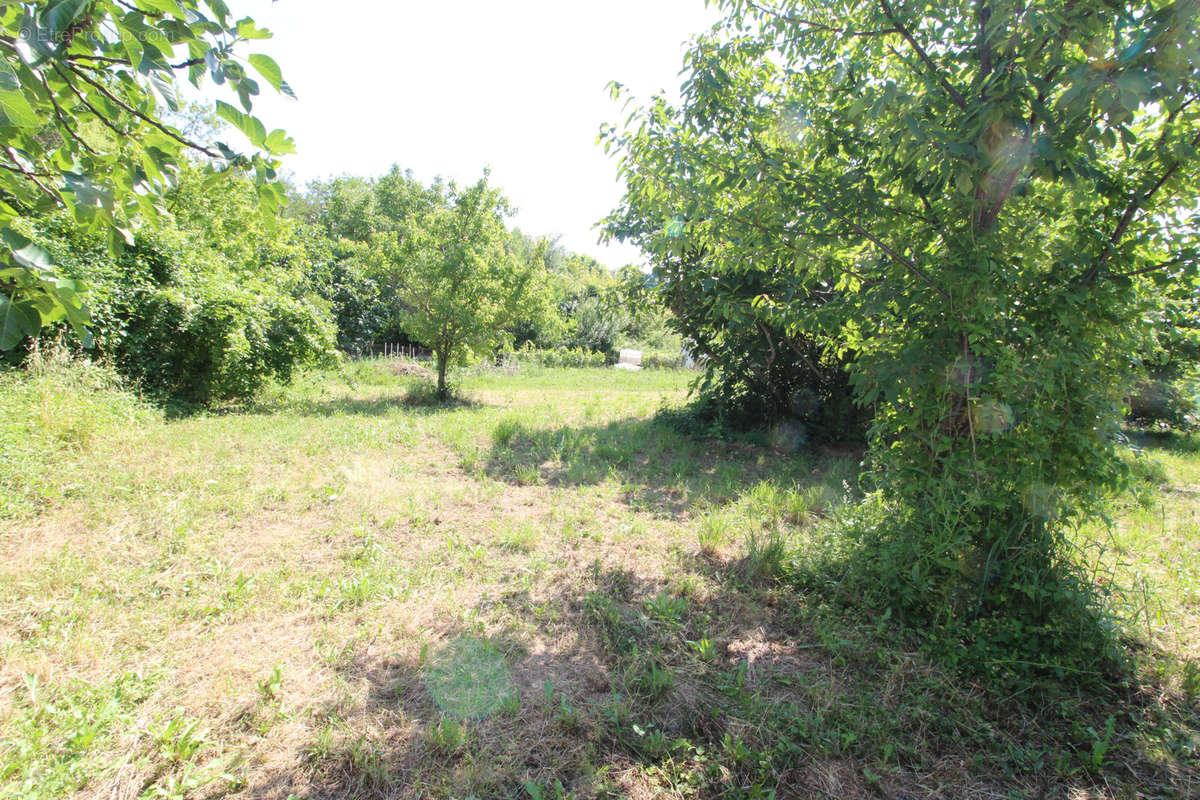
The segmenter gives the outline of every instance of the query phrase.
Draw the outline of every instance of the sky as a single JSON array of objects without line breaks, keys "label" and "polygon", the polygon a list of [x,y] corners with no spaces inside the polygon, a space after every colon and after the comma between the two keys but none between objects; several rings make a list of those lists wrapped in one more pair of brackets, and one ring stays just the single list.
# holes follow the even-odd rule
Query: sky
[{"label": "sky", "polygon": [[229,0],[235,16],[251,16],[275,38],[243,44],[241,54],[264,53],[276,59],[299,100],[273,95],[267,85],[254,110],[269,128],[283,127],[296,141],[297,153],[286,158],[283,167],[301,182],[343,174],[379,176],[395,162],[428,183],[436,174],[464,182],[476,180],[485,166],[519,212],[512,222],[532,235],[560,236],[563,247],[593,256],[611,268],[643,261],[638,249],[617,243],[599,244],[595,224],[620,202],[615,163],[595,141],[602,122],[621,123],[626,114],[605,88],[611,79],[623,83],[641,100],[658,91],[677,96],[685,40],[708,29],[718,15],[701,0],[443,0],[439,2],[344,0]]}]

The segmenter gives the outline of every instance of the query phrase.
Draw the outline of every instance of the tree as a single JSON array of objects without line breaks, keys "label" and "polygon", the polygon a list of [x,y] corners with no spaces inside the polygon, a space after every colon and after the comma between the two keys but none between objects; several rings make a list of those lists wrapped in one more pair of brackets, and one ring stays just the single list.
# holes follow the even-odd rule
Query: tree
[{"label": "tree", "polygon": [[[270,215],[278,210],[284,194],[275,180],[276,156],[292,151],[292,143],[281,129],[269,132],[249,111],[260,88],[247,66],[277,91],[291,92],[271,57],[253,53],[243,61],[234,54],[238,44],[271,36],[248,18],[235,19],[223,0],[50,0],[7,4],[0,8],[0,235],[6,247],[0,267],[0,349],[9,349],[50,322],[65,320],[81,333],[89,322],[78,282],[58,277],[47,255],[13,228],[14,219],[65,207],[84,230],[105,232],[112,250],[133,243],[133,220],[155,221],[163,211],[156,199],[171,186],[179,164],[188,152],[202,156],[219,168],[236,167],[253,173],[259,205]],[[206,75],[233,92],[242,108],[217,100],[215,112],[245,135],[254,152],[245,156],[223,143],[209,145],[195,140],[164,120],[159,108],[180,111],[175,79],[182,74],[198,88]]]},{"label": "tree", "polygon": [[524,259],[517,258],[503,220],[513,212],[499,190],[490,187],[487,172],[478,182],[467,188],[435,184],[435,193],[425,209],[388,249],[395,273],[402,325],[410,336],[432,348],[437,366],[437,396],[444,402],[449,396],[446,378],[448,365],[466,362],[471,356],[502,345],[511,335],[504,329],[532,305],[544,303],[539,287],[545,281],[541,250]]},{"label": "tree", "polygon": [[1071,608],[1095,609],[1069,557],[1066,527],[1098,512],[1108,490],[1122,485],[1126,472],[1116,450],[1123,391],[1134,354],[1144,342],[1161,285],[1186,286],[1195,297],[1200,105],[1197,5],[1193,0],[1171,2],[956,0],[935,4],[890,0],[721,0],[725,22],[690,48],[681,108],[657,97],[624,128],[603,133],[620,154],[628,195],[612,226],[650,250],[661,264],[691,258],[683,267],[715,281],[758,273],[765,287],[751,302],[707,296],[730,320],[761,319],[787,337],[816,338],[832,355],[848,355],[856,402],[875,407],[871,456],[890,513],[869,556],[890,605],[944,641],[970,640],[985,663],[1023,670],[1088,654],[1099,660],[1103,642],[1092,627],[1060,623]]}]

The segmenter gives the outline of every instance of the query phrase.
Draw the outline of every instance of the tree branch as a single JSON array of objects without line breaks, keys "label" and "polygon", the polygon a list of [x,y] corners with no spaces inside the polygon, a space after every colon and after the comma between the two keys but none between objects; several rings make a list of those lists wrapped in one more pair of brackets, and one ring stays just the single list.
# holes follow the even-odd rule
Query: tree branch
[{"label": "tree branch", "polygon": [[211,158],[220,158],[219,154],[208,148],[181,135],[169,127],[134,108],[110,92],[101,84],[82,72],[76,66],[68,64],[68,69],[100,92],[119,107],[148,123],[166,135],[186,146]]},{"label": "tree branch", "polygon": [[[132,67],[132,63],[127,59],[90,54],[69,54],[60,59],[66,62],[70,62],[74,63],[86,60],[95,61],[103,63],[115,64]],[[204,58],[194,58],[168,65],[171,68],[176,70],[187,68],[204,63]]]},{"label": "tree branch", "polygon": [[[1135,193],[1118,223],[1104,250],[1090,268],[1084,274],[1083,279],[1084,285],[1091,285],[1099,275],[1101,269],[1118,247],[1127,229],[1137,214],[1154,195],[1178,170],[1181,165],[1180,160],[1175,160],[1145,192]],[[1192,149],[1200,146],[1200,132],[1190,142]]]},{"label": "tree branch", "polygon": [[[31,172],[20,166],[20,159],[14,150],[11,146],[6,146],[5,151],[13,161],[16,166],[12,166],[5,164],[0,164],[0,167],[10,171],[21,175],[33,183],[44,193],[56,201],[60,200],[59,195],[40,181],[37,173]],[[42,177],[50,177],[48,174]]]},{"label": "tree branch", "polygon": [[46,80],[44,75],[39,73],[40,80],[47,93],[56,115],[62,127],[89,153],[93,155],[98,155],[97,151],[87,144],[73,128],[69,124],[62,109],[54,95],[53,91]]},{"label": "tree branch", "polygon": [[951,97],[954,102],[960,109],[965,110],[968,104],[962,94],[955,89],[933,61],[926,51],[914,37],[907,27],[902,24],[895,14],[889,0],[880,0],[880,5],[888,19],[916,52],[918,56]]},{"label": "tree branch", "polygon": [[977,48],[979,55],[980,64],[978,81],[982,100],[986,98],[986,84],[993,68],[993,54],[988,29],[991,17],[991,10],[988,0],[978,0],[977,6],[978,28]]},{"label": "tree branch", "polygon": [[121,139],[127,138],[127,133],[116,127],[115,124],[91,104],[87,97],[81,93],[64,72],[60,69],[58,65],[54,64],[53,66],[55,70],[80,101],[91,113],[95,117],[105,126]]},{"label": "tree branch", "polygon": [[1138,276],[1147,274],[1172,267],[1187,264],[1194,264],[1198,262],[1197,257],[1194,256],[1190,257],[1180,257],[1143,268],[1123,273],[1108,273],[1107,277],[1117,278]]}]

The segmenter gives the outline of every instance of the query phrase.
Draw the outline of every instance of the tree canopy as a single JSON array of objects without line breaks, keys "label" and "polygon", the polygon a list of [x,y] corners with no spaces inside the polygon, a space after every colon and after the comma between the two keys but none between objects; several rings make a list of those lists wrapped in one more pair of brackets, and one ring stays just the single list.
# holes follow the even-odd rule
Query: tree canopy
[{"label": "tree canopy", "polygon": [[512,212],[507,200],[489,182],[487,173],[477,183],[462,189],[452,183],[438,188],[423,214],[387,248],[398,270],[397,293],[402,324],[408,332],[432,349],[436,360],[438,397],[448,399],[447,367],[500,345],[510,337],[506,329],[529,306],[545,302],[542,247],[520,259],[514,251],[504,221]]},{"label": "tree canopy", "polygon": [[[189,152],[206,158],[219,169],[237,168],[253,174],[259,207],[273,215],[284,197],[276,178],[277,156],[291,151],[294,145],[282,130],[269,130],[250,113],[262,81],[275,90],[291,93],[276,62],[265,54],[237,55],[239,45],[271,36],[248,18],[235,19],[223,0],[49,0],[45,2],[9,3],[0,8],[0,234],[6,246],[0,277],[0,349],[11,348],[48,322],[65,319],[82,332],[89,319],[80,295],[83,284],[58,276],[46,253],[12,228],[15,218],[65,207],[84,230],[104,232],[112,248],[133,244],[135,225],[161,217],[160,195],[171,186],[181,161]],[[164,120],[163,110],[179,111],[178,77],[199,87],[206,77],[230,90],[232,103],[216,100],[215,112],[245,136],[250,147],[247,153],[221,142],[211,144],[195,140]]]},{"label": "tree canopy", "polygon": [[[872,460],[896,521],[882,536],[881,575],[899,610],[924,614],[936,624],[966,625],[982,637],[1028,654],[1076,651],[1082,640],[1049,622],[1075,594],[1060,535],[1065,523],[1097,510],[1099,498],[1125,474],[1115,451],[1124,380],[1149,331],[1161,286],[1196,288],[1200,115],[1196,2],[1018,2],[979,0],[933,4],[881,0],[722,2],[726,19],[688,51],[681,105],[660,97],[635,110],[627,126],[603,134],[619,155],[628,194],[608,228],[652,251],[661,272],[682,268],[712,301],[709,318],[728,331],[768,327],[783,341],[819,341],[829,355],[848,356],[856,400],[874,409]],[[757,289],[714,294],[708,289],[722,283]]]}]

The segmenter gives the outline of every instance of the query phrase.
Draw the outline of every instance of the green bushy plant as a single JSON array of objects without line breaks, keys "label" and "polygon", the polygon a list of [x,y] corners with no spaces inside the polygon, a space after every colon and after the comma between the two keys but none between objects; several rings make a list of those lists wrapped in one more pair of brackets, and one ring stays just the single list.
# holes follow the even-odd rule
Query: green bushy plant
[{"label": "green bushy plant", "polygon": [[544,367],[595,367],[604,366],[608,361],[605,353],[580,348],[562,347],[536,348],[532,343],[527,343],[522,347],[504,354],[502,359],[507,363]]},{"label": "green bushy plant", "polygon": [[[268,236],[265,230],[252,231],[260,246],[225,241],[221,248],[214,247],[194,213],[174,223],[139,231],[131,244],[114,257],[100,237],[79,232],[63,214],[25,222],[25,229],[51,253],[62,274],[87,282],[94,338],[91,355],[110,361],[122,375],[137,382],[143,391],[161,401],[200,407],[250,397],[270,380],[287,381],[301,366],[331,361],[335,355],[335,332],[326,303],[308,292],[303,272],[310,266],[293,240],[296,231],[281,226]],[[192,196],[203,192],[199,174],[188,173],[180,203],[187,207]],[[226,179],[236,189],[244,180],[232,175]],[[57,334],[49,329],[43,337],[51,341]]]}]

